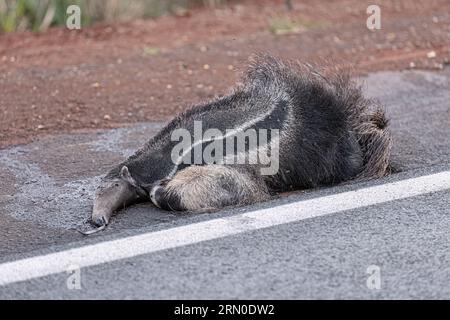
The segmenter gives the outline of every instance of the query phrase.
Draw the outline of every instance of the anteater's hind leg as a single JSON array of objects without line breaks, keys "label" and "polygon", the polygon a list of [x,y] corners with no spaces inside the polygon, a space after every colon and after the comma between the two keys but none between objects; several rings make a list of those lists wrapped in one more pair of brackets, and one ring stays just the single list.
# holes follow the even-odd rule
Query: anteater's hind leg
[{"label": "anteater's hind leg", "polygon": [[206,165],[204,166],[190,166],[180,171],[170,180],[163,181],[152,188],[150,198],[155,205],[163,209],[177,211],[204,211],[213,210],[229,206],[244,205],[266,200],[270,197],[268,189],[261,176],[255,171],[249,167],[241,166]]}]

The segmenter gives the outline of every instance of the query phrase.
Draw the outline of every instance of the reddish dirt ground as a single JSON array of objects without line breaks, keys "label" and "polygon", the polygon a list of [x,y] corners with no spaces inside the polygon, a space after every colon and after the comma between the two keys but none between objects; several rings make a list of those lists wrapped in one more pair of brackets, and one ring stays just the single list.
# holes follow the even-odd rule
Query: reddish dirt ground
[{"label": "reddish dirt ground", "polygon": [[[0,148],[33,140],[42,135],[116,127],[142,121],[164,121],[195,103],[225,92],[232,86],[249,55],[255,52],[269,52],[284,58],[313,62],[348,65],[358,74],[379,70],[400,70],[410,68],[443,69],[450,61],[450,1],[436,0],[419,2],[408,0],[380,1],[382,30],[369,31],[366,27],[366,7],[373,2],[354,0],[332,1],[294,0],[294,10],[288,13],[282,1],[255,0],[235,3],[219,9],[198,9],[183,17],[169,16],[155,20],[87,27],[77,32],[58,27],[41,34],[23,33],[0,36]],[[299,31],[278,36],[270,31],[271,22],[288,17],[299,22]]]}]

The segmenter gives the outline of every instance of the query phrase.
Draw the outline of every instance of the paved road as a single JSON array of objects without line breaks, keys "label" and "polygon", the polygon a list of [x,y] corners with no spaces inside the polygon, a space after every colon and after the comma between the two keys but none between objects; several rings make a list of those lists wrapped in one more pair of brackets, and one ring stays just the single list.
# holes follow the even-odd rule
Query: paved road
[{"label": "paved road", "polygon": [[[69,229],[73,227],[87,227],[84,222],[89,216],[92,190],[102,173],[129,154],[158,129],[162,124],[153,123],[103,132],[49,137],[34,143],[0,151],[0,270],[7,270],[8,262],[31,259],[55,252],[70,253],[91,244],[92,256],[100,257],[105,255],[94,250],[111,247],[98,244],[149,234],[150,238],[163,231],[169,236],[160,250],[148,250],[138,255],[128,254],[136,248],[125,250],[123,257],[111,248],[112,258],[100,264],[101,259],[80,270],[82,290],[69,290],[67,286],[68,273],[64,272],[18,282],[6,282],[0,289],[0,298],[403,298],[450,298],[450,236],[450,199],[445,176],[443,186],[433,190],[433,182],[427,182],[431,188],[407,198],[391,198],[381,194],[379,204],[364,205],[364,201],[373,197],[363,196],[358,206],[308,218],[308,210],[303,210],[296,219],[279,224],[271,222],[263,228],[252,228],[236,223],[228,234],[216,236],[225,231],[213,229],[216,223],[235,216],[238,222],[246,213],[258,210],[269,210],[269,215],[286,205],[291,206],[314,199],[319,205],[324,197],[354,190],[365,190],[376,185],[388,188],[393,182],[450,171],[450,68],[438,73],[416,71],[399,73],[383,72],[369,75],[365,80],[368,94],[378,98],[385,104],[391,117],[395,141],[393,161],[400,172],[381,180],[355,184],[349,184],[297,193],[259,205],[207,215],[186,216],[166,213],[144,204],[130,208],[118,215],[106,232],[86,238]],[[202,241],[201,232],[182,245],[177,245],[176,227],[185,227],[192,231],[194,223],[209,223],[213,226],[209,227],[210,240]],[[368,271],[380,270],[380,289],[369,289],[367,285]],[[415,190],[401,182],[396,190],[407,193]],[[25,275],[34,271],[24,267],[16,271]]]}]

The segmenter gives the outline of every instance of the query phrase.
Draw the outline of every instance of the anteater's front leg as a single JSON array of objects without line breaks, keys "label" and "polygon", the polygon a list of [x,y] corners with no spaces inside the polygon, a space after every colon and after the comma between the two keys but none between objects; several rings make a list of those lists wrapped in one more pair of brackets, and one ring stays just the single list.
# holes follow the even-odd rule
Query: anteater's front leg
[{"label": "anteater's front leg", "polygon": [[163,181],[153,186],[150,195],[151,201],[157,206],[163,209],[175,211],[201,211],[218,209],[229,206],[244,205],[266,200],[270,197],[268,189],[261,176],[253,173],[251,169],[241,166],[207,165],[203,166],[190,166],[180,171],[170,180]]}]

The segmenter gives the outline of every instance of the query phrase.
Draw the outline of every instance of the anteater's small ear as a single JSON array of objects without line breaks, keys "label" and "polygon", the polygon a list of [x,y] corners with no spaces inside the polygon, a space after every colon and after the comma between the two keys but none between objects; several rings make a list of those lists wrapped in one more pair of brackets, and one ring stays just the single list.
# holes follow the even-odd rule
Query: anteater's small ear
[{"label": "anteater's small ear", "polygon": [[134,186],[137,186],[137,182],[135,180],[131,175],[127,166],[123,166],[120,171],[120,176],[121,178],[129,183]]}]

